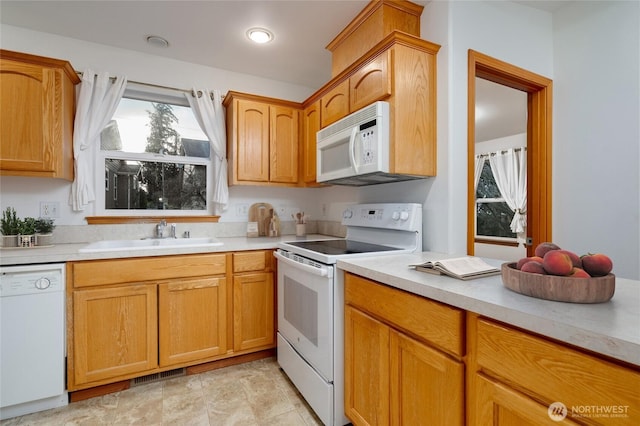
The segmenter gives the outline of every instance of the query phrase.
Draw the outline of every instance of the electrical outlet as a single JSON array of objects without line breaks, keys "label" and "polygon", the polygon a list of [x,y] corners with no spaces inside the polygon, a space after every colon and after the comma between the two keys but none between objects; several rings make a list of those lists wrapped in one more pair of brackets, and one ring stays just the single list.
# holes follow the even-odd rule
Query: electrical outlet
[{"label": "electrical outlet", "polygon": [[239,204],[237,205],[236,206],[236,215],[241,217],[246,216],[248,216],[248,211],[249,207],[248,204]]},{"label": "electrical outlet", "polygon": [[40,218],[59,218],[59,212],[60,206],[59,202],[40,202]]}]

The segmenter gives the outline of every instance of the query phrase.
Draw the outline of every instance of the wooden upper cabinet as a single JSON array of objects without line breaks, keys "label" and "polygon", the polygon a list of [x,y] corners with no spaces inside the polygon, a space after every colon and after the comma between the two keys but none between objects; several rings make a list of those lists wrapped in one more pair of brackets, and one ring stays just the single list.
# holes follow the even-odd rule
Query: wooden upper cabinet
[{"label": "wooden upper cabinet", "polygon": [[317,175],[316,170],[317,148],[317,133],[320,129],[320,101],[318,100],[307,107],[303,112],[303,131],[301,155],[301,165],[302,181],[305,185],[316,184],[316,179]]},{"label": "wooden upper cabinet", "polygon": [[298,154],[299,118],[300,110],[296,108],[279,106],[269,106],[270,116],[270,151],[269,178],[270,182],[289,183],[296,184],[298,180]]},{"label": "wooden upper cabinet", "polygon": [[345,80],[323,95],[320,100],[321,110],[321,127],[323,128],[344,117],[349,113],[349,80]]},{"label": "wooden upper cabinet", "polygon": [[268,182],[269,178],[269,106],[263,103],[243,100],[238,100],[238,118],[237,139],[235,147],[236,156],[234,181],[251,181]]},{"label": "wooden upper cabinet", "polygon": [[297,103],[236,92],[230,92],[225,96],[224,105],[226,109],[228,154],[229,158],[229,185],[258,185],[267,184],[298,185],[298,169],[299,117],[302,106]]},{"label": "wooden upper cabinet", "polygon": [[75,110],[75,85],[81,82],[69,63],[65,61],[8,51],[0,49],[0,116],[0,174],[7,175],[61,178],[73,181],[73,125]]},{"label": "wooden upper cabinet", "polygon": [[392,93],[390,68],[391,58],[391,51],[386,51],[358,70],[349,78],[349,97],[350,111],[353,112],[367,106],[376,101],[383,100],[389,97]]}]

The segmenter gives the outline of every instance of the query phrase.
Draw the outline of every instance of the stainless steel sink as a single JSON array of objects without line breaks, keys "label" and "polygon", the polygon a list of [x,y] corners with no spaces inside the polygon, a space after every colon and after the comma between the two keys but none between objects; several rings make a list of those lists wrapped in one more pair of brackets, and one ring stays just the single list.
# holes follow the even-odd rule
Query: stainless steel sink
[{"label": "stainless steel sink", "polygon": [[125,240],[106,240],[91,243],[78,250],[80,253],[93,252],[102,252],[110,251],[133,250],[165,249],[174,247],[178,248],[185,247],[212,247],[221,246],[224,244],[216,238],[203,237],[201,238],[181,238],[147,239]]}]

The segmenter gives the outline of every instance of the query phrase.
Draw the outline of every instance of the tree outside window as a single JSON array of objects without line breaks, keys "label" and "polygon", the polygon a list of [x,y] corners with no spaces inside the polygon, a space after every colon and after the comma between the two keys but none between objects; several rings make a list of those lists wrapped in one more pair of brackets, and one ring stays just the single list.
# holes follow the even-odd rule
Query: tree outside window
[{"label": "tree outside window", "polygon": [[476,191],[476,237],[499,237],[516,239],[517,235],[511,231],[510,224],[513,219],[514,213],[509,207],[501,195],[494,178],[488,159],[486,159],[483,164],[482,171]]},{"label": "tree outside window", "polygon": [[101,135],[101,147],[106,172],[120,177],[117,197],[114,187],[110,198],[108,187],[104,188],[106,209],[206,210],[207,176],[207,166],[210,162],[210,150],[209,141],[199,127],[190,107],[161,102],[154,102],[127,98],[123,98],[111,122],[106,126]]}]

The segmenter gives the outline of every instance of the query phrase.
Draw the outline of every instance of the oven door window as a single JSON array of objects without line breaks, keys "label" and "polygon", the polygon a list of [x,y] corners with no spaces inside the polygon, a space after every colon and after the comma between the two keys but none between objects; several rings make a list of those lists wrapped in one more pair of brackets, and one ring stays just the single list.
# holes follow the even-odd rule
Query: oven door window
[{"label": "oven door window", "polygon": [[317,372],[329,381],[333,381],[333,291],[334,283],[333,278],[315,275],[295,266],[278,262],[278,331]]},{"label": "oven door window", "polygon": [[318,293],[286,276],[284,276],[284,316],[286,321],[294,327],[311,343],[318,348]]}]

